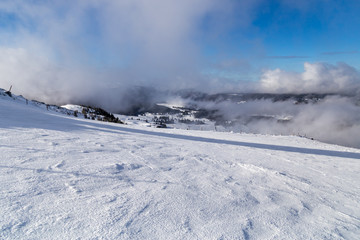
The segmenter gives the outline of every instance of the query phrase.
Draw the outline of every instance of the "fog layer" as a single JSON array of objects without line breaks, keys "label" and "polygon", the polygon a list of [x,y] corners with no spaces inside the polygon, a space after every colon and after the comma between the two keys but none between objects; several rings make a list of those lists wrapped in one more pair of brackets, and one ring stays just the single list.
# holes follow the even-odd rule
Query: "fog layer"
[{"label": "fog layer", "polygon": [[360,100],[359,96],[348,96],[330,95],[322,99],[299,103],[294,98],[283,101],[273,101],[273,99],[268,99],[252,100],[244,102],[220,101],[222,102],[205,102],[197,103],[198,109],[206,109],[210,111],[215,111],[215,119],[219,122],[219,126],[225,126],[224,130],[231,131],[251,133],[302,136],[330,143],[360,148],[360,140],[359,136],[360,130]]}]

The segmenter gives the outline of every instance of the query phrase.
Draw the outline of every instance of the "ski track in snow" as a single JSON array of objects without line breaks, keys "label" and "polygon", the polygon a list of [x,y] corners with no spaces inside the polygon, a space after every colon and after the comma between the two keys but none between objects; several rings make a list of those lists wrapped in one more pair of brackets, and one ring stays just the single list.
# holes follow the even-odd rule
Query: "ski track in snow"
[{"label": "ski track in snow", "polygon": [[0,97],[0,182],[0,239],[357,239],[360,235],[360,150],[332,145],[292,136],[269,136],[147,128],[139,126],[127,126],[73,118]]}]

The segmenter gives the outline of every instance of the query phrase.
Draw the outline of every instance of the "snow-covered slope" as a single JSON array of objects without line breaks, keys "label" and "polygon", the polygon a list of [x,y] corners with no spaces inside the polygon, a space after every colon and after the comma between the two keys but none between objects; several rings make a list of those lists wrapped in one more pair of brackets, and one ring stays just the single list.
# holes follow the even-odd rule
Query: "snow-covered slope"
[{"label": "snow-covered slope", "polygon": [[326,144],[299,137],[268,136],[149,128],[134,125],[130,126],[80,119],[43,109],[0,95],[0,239],[358,239],[360,232],[360,150]]}]

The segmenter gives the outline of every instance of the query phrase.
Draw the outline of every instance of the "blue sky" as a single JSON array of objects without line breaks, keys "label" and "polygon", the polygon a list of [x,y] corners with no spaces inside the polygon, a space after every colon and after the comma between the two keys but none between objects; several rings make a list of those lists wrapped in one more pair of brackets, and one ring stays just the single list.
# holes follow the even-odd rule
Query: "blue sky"
[{"label": "blue sky", "polygon": [[0,48],[21,48],[34,57],[39,55],[64,68],[68,67],[95,68],[104,71],[110,70],[121,73],[128,77],[141,79],[149,77],[155,79],[164,78],[189,77],[194,71],[207,76],[229,79],[233,81],[256,81],[264,70],[280,68],[285,71],[303,71],[305,62],[315,63],[320,62],[335,64],[342,61],[357,69],[360,69],[360,0],[311,0],[307,1],[287,0],[224,0],[172,1],[156,0],[152,1],[136,0],[105,1],[66,0],[60,1],[38,0],[34,1],[16,0],[3,0],[0,4]]},{"label": "blue sky", "polygon": [[[334,64],[338,62],[344,62],[357,68],[360,67],[360,50],[359,46],[360,42],[360,1],[310,1],[304,6],[295,5],[289,0],[287,5],[282,1],[268,0],[270,1],[263,1],[254,7],[252,18],[250,23],[244,27],[238,27],[239,23],[235,23],[234,27],[224,36],[221,37],[227,47],[221,50],[226,52],[221,55],[237,59],[248,60],[255,69],[262,68],[279,68],[291,71],[303,71],[303,62],[325,62]],[[219,52],[214,46],[208,46],[205,51],[212,57],[216,57]]]},{"label": "blue sky", "polygon": [[[358,12],[360,6],[359,1],[349,1],[324,1],[317,4],[315,3],[310,5],[305,9],[292,9],[286,6],[280,6],[279,4],[269,3],[265,14],[259,13],[258,18],[254,21],[254,25],[258,27],[261,33],[265,47],[268,51],[268,55],[283,56],[308,56],[312,62],[325,59],[336,62],[339,55],[347,55],[347,59],[352,62],[356,57],[348,53],[353,53],[358,50],[360,37],[359,33],[360,27],[360,18]],[[333,53],[332,55],[324,54],[329,52]]]}]

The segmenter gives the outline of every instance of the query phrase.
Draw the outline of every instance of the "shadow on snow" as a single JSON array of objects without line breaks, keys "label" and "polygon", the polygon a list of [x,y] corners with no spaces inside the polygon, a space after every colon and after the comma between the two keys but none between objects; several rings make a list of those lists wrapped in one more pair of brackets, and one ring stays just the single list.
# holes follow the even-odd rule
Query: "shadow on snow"
[{"label": "shadow on snow", "polygon": [[151,136],[200,142],[230,145],[236,146],[262,149],[297,153],[318,155],[356,159],[360,159],[360,153],[317,149],[297,147],[257,143],[227,140],[184,135],[150,131],[125,127],[119,124],[114,124],[108,123],[104,124],[89,120],[86,121],[82,119],[73,118],[58,114],[44,111],[39,111],[35,116],[33,112],[22,118],[13,117],[8,114],[9,119],[5,121],[0,121],[0,128],[38,128],[59,131],[81,131],[85,130],[90,131],[100,131],[118,134],[127,134],[129,133],[146,135]]}]

